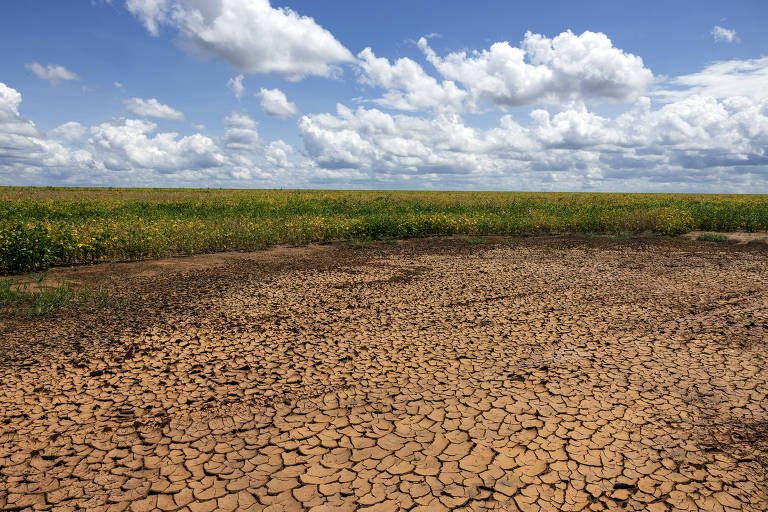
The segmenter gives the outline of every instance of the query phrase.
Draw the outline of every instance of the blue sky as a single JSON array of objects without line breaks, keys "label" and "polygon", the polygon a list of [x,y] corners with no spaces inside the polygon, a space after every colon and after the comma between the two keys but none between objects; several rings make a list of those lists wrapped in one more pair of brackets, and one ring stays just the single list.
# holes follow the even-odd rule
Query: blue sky
[{"label": "blue sky", "polygon": [[[764,1],[720,2],[524,2],[490,1],[478,5],[449,1],[333,2],[246,0],[85,0],[77,1],[7,0],[0,18],[0,43],[6,50],[0,65],[0,184],[279,187],[768,192],[768,39],[768,5]],[[237,79],[243,88],[239,93],[227,83]]]}]

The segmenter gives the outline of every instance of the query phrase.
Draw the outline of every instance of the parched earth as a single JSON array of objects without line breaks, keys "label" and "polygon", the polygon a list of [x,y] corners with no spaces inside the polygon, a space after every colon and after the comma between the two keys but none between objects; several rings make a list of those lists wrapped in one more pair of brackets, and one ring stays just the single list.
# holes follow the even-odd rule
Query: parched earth
[{"label": "parched earth", "polygon": [[768,511],[768,246],[705,243],[692,240],[601,240],[532,237],[409,241],[358,248],[334,245],[56,270],[54,277],[91,283],[101,280],[128,306],[61,310],[41,320],[0,312],[0,506],[5,510],[401,510],[649,510]]}]

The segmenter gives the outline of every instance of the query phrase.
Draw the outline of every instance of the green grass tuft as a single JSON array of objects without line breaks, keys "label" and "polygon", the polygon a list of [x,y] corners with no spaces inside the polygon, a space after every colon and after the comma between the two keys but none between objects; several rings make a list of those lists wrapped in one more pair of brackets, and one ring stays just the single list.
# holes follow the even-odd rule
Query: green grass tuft
[{"label": "green grass tuft", "polygon": [[65,283],[59,283],[55,285],[48,285],[42,284],[46,274],[42,273],[24,280],[8,278],[0,279],[0,307],[9,308],[11,311],[29,316],[40,316],[48,314],[62,307],[82,307],[91,306],[120,309],[126,305],[127,301],[113,298],[105,287],[99,286],[95,288],[83,287],[75,287]]},{"label": "green grass tuft", "polygon": [[697,240],[701,241],[714,242],[726,242],[728,239],[728,237],[724,235],[720,235],[711,233],[705,233],[698,236]]},{"label": "green grass tuft", "polygon": [[360,239],[356,238],[352,239],[346,241],[346,244],[350,247],[356,249],[370,249],[372,245],[373,241],[372,239]]}]

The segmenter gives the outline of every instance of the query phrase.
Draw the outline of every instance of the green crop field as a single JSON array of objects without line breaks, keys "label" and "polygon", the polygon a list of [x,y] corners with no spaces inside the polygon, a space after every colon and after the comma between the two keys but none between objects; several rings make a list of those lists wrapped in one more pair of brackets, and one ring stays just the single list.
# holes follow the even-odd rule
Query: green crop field
[{"label": "green crop field", "polygon": [[109,260],[126,260],[217,251],[254,249],[281,243],[296,244],[337,240],[367,240],[462,234],[467,235],[557,233],[595,233],[675,235],[697,229],[715,231],[759,231],[768,230],[768,195],[704,195],[581,193],[360,191],[58,188],[0,187],[0,272],[7,274],[37,270],[56,265]]}]

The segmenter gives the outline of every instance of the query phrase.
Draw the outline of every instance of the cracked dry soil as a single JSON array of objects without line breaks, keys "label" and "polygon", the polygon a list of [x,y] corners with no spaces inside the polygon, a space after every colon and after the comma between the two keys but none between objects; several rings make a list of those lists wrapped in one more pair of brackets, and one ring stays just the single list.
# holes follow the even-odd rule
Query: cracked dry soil
[{"label": "cracked dry soil", "polygon": [[38,320],[0,314],[0,507],[6,510],[423,510],[662,510],[768,511],[768,354],[768,247],[703,244],[688,240],[583,240],[568,238],[494,238],[477,245],[455,240],[417,240],[359,250],[337,245],[206,256],[172,260],[56,270],[58,276],[87,281],[107,277],[114,292],[131,301],[125,310],[62,310],[49,318]]}]

